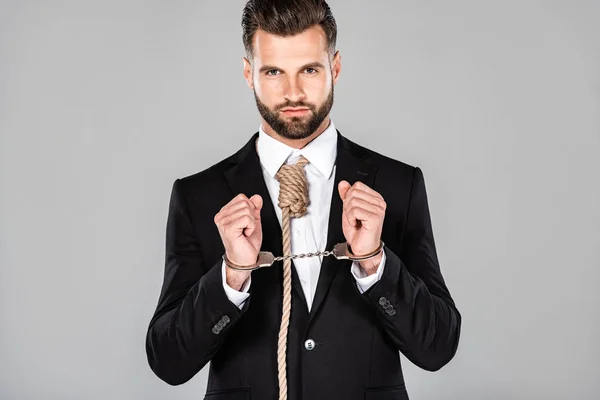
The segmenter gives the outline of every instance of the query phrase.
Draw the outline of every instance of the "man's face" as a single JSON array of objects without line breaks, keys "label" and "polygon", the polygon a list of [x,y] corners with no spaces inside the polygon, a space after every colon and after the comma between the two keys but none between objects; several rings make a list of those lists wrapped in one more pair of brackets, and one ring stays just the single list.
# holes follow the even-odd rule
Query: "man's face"
[{"label": "man's face", "polygon": [[253,58],[252,65],[244,58],[245,69],[244,74],[254,94],[258,109],[265,122],[279,135],[288,139],[303,139],[308,137],[320,127],[328,116],[333,104],[334,86],[340,71],[339,53],[330,62],[325,34],[320,26],[316,25],[295,36],[283,37],[270,34],[260,30],[254,35]]}]

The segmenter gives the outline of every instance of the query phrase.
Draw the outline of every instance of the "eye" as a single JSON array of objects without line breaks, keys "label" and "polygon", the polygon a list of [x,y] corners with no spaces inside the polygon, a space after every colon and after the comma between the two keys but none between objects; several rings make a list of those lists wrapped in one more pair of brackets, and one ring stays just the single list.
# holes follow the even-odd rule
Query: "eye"
[{"label": "eye", "polygon": [[269,76],[275,76],[279,71],[275,69],[271,69],[271,70],[266,71],[266,75]]},{"label": "eye", "polygon": [[314,68],[309,67],[308,69],[307,67],[305,71],[310,74],[316,74],[317,72],[318,71]]}]

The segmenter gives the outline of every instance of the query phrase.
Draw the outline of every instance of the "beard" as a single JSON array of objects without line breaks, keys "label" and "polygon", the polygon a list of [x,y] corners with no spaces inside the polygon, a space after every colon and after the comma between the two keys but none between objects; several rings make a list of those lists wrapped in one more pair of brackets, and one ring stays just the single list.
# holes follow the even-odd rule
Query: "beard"
[{"label": "beard", "polygon": [[[330,112],[333,105],[334,93],[333,83],[332,85],[329,94],[323,103],[318,107],[313,104],[302,102],[292,102],[288,101],[271,109],[259,99],[254,89],[254,95],[259,112],[264,120],[270,125],[277,134],[287,139],[305,139],[314,133],[322,123]],[[285,119],[281,118],[279,112],[282,109],[288,107],[304,107],[310,110],[307,115],[301,117],[295,116]]]}]

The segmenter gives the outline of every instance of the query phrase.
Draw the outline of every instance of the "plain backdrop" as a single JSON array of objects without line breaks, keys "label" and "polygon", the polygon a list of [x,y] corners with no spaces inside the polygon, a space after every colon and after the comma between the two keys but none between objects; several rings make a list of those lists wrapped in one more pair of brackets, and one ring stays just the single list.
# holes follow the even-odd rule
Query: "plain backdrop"
[{"label": "plain backdrop", "polygon": [[[599,1],[386,1],[330,0],[338,24],[342,69],[331,117],[343,135],[378,152],[423,168],[442,273],[464,319],[457,356],[439,372],[422,371],[402,357],[410,399],[599,399],[600,317],[600,10]],[[0,7],[0,399],[201,399],[205,391],[208,367],[183,386],[171,387],[157,378],[147,366],[144,336],[161,288],[164,265],[165,223],[173,180],[203,170],[238,150],[259,127],[259,115],[242,73],[241,13],[245,1],[134,1],[0,1]]]}]

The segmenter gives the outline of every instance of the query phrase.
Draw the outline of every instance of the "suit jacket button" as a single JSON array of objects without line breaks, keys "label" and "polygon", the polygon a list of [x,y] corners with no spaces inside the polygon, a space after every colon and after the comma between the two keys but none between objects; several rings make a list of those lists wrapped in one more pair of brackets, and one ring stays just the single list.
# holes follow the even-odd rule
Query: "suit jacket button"
[{"label": "suit jacket button", "polygon": [[218,334],[220,333],[220,329],[216,326],[215,325],[212,329],[212,331],[214,334]]},{"label": "suit jacket button", "polygon": [[389,301],[384,297],[380,297],[379,300],[379,304],[383,306],[384,305]]},{"label": "suit jacket button", "polygon": [[222,319],[225,323],[229,323],[230,322],[230,318],[226,315],[225,316],[224,315]]},{"label": "suit jacket button", "polygon": [[309,339],[305,341],[305,348],[310,351],[311,350],[313,350],[315,346],[315,344],[314,340],[310,339]]},{"label": "suit jacket button", "polygon": [[396,312],[394,309],[390,309],[392,310],[387,311],[388,315],[393,316],[397,313]]}]

